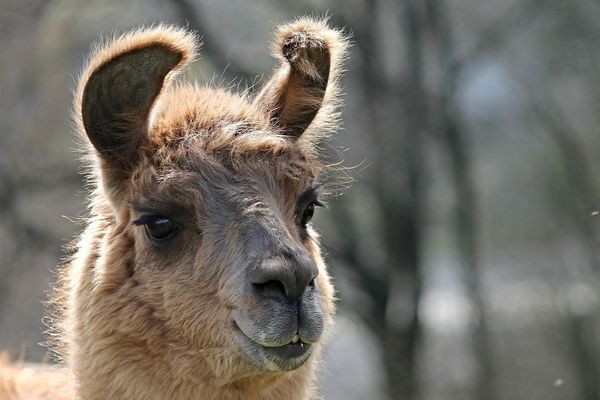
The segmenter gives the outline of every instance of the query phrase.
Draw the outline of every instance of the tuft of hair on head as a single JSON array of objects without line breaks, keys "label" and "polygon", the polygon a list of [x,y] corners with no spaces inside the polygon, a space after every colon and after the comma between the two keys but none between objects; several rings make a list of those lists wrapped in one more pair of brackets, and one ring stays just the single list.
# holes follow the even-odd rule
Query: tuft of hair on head
[{"label": "tuft of hair on head", "polygon": [[337,129],[339,124],[340,89],[339,80],[343,72],[343,63],[346,57],[349,44],[348,36],[342,31],[329,27],[327,18],[302,17],[280,26],[275,30],[272,48],[274,57],[280,61],[280,66],[276,68],[271,78],[254,99],[254,104],[271,117],[273,124],[281,129],[282,134],[302,142],[305,148],[314,153],[320,139]]}]

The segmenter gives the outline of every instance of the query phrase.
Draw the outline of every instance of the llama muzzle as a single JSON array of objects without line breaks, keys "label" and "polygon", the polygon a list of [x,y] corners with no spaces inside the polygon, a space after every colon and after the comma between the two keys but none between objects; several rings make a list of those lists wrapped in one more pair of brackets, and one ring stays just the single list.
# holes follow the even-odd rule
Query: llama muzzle
[{"label": "llama muzzle", "polygon": [[237,333],[237,339],[245,353],[255,363],[270,371],[292,370],[298,367],[309,359],[312,351],[313,345],[319,341],[324,329],[323,312],[321,305],[318,286],[315,279],[319,272],[313,262],[305,252],[299,251],[284,254],[263,260],[249,272],[249,285],[245,295],[244,307],[234,312],[234,326]]}]

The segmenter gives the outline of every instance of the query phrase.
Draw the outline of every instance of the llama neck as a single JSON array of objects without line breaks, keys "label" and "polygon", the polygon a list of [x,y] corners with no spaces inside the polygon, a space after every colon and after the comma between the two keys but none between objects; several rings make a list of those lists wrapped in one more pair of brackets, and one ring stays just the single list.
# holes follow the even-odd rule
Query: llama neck
[{"label": "llama neck", "polygon": [[263,400],[278,399],[303,400],[316,398],[312,381],[312,366],[289,373],[257,377],[247,377],[224,383],[219,379],[210,375],[208,366],[196,358],[172,354],[168,357],[150,352],[129,345],[115,351],[90,357],[84,349],[73,358],[75,374],[78,379],[77,393],[80,399],[103,399],[107,398],[122,399],[163,399],[184,400],[200,398],[209,400],[225,399],[236,400],[248,399]]}]

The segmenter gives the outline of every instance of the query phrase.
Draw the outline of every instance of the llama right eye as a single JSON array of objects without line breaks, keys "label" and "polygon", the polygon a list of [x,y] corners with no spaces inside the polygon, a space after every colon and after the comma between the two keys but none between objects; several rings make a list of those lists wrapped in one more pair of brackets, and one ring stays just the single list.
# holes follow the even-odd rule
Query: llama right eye
[{"label": "llama right eye", "polygon": [[156,241],[163,241],[168,239],[175,235],[179,229],[179,225],[170,219],[165,217],[153,217],[144,223],[145,230],[148,237]]}]

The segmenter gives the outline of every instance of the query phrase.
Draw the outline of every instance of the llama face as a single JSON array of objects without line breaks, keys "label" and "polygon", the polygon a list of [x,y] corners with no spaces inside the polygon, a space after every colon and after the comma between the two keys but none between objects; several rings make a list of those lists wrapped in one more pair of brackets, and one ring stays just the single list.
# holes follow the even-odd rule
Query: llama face
[{"label": "llama face", "polygon": [[[158,152],[150,151],[147,159],[135,174],[140,180],[126,196],[136,249],[135,279],[158,291],[145,300],[171,317],[172,329],[191,346],[200,350],[207,347],[226,347],[242,351],[255,369],[274,371],[295,369],[308,360],[330,317],[332,289],[319,253],[317,238],[310,223],[314,208],[319,205],[318,166],[308,160],[301,147],[282,138],[278,146],[255,148],[261,135],[270,140],[277,134],[273,131],[257,132],[244,123],[244,132],[238,133],[240,142],[247,140],[245,152],[233,155],[233,149],[222,148],[220,152],[205,152],[209,140],[234,127],[197,126],[190,130],[190,121],[187,117],[181,140],[186,145],[176,144],[168,153],[179,154],[177,159],[170,157],[167,162],[161,153],[165,150],[164,133],[154,132]],[[168,304],[155,300],[165,298],[173,299]],[[169,118],[170,131],[177,123]],[[163,117],[158,116],[158,127]]]},{"label": "llama face", "polygon": [[[319,21],[301,20],[280,28],[274,48],[283,64],[253,99],[219,89],[179,85],[166,88],[171,78],[193,56],[194,38],[186,32],[162,27],[125,36],[96,53],[82,77],[76,105],[76,121],[89,140],[93,177],[98,181],[95,202],[103,212],[105,236],[95,268],[94,285],[114,292],[120,287],[128,307],[129,324],[121,328],[111,326],[111,334],[121,329],[140,342],[168,344],[169,351],[201,355],[212,367],[216,376],[238,376],[294,370],[306,363],[317,350],[333,315],[333,290],[320,254],[318,239],[309,222],[319,204],[321,166],[316,157],[317,138],[336,124],[337,78],[345,44],[339,33]],[[144,311],[131,313],[131,304],[139,304]]]}]

